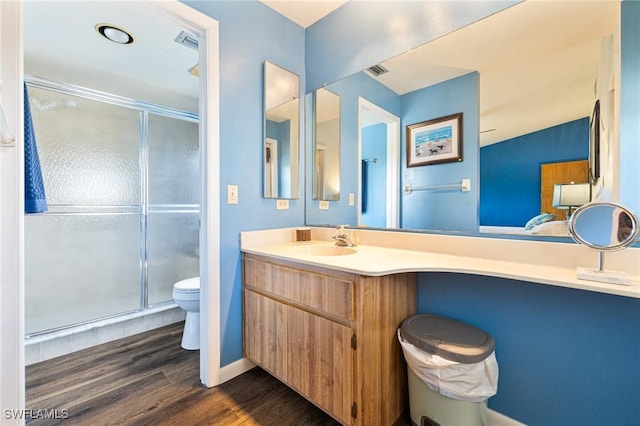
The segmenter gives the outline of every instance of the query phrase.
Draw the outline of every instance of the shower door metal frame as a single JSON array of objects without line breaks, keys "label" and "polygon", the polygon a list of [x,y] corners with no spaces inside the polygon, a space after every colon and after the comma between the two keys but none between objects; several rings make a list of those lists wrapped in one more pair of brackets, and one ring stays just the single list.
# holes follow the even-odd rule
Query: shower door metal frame
[{"label": "shower door metal frame", "polygon": [[[59,204],[49,204],[49,211],[39,215],[133,215],[140,215],[139,235],[139,307],[133,311],[129,311],[45,330],[31,333],[26,337],[31,337],[59,330],[86,324],[129,313],[142,311],[150,308],[148,294],[148,213],[201,213],[200,204],[171,204],[157,205],[161,209],[150,208],[148,187],[149,159],[148,130],[149,113],[199,124],[198,114],[173,108],[140,101],[96,90],[68,84],[55,82],[29,75],[25,75],[25,82],[27,86],[61,93],[139,111],[138,126],[139,165],[140,177],[140,205],[110,205],[90,206]],[[173,302],[169,300],[164,303],[159,303],[158,306]],[[103,211],[85,211],[87,210],[105,210]]]}]

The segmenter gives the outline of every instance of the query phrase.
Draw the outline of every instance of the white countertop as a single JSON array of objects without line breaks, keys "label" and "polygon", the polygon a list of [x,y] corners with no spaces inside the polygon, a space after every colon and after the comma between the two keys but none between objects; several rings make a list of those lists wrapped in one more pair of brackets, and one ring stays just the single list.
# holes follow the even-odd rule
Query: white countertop
[{"label": "white countertop", "polygon": [[[385,246],[381,246],[380,235],[371,234],[379,231],[349,230],[358,243],[354,253],[336,256],[309,254],[304,246],[335,246],[332,242],[315,237],[327,237],[327,232],[314,228],[316,234],[312,242],[293,242],[291,236],[291,230],[280,230],[282,235],[273,230],[242,233],[242,251],[273,258],[363,275],[378,276],[407,272],[446,272],[484,275],[619,295],[629,297],[640,298],[640,281],[636,272],[637,265],[631,265],[631,271],[627,275],[631,280],[631,285],[621,285],[577,279],[576,266],[591,267],[596,265],[584,264],[584,256],[575,256],[572,251],[579,246],[563,243],[551,243],[478,238],[474,237],[449,237],[453,240],[441,240],[441,236],[387,232],[383,239]],[[640,261],[640,252],[635,248],[635,252],[623,260],[623,264]],[[399,242],[398,237],[408,249],[393,247]],[[597,252],[588,252],[595,262]],[[434,250],[433,238],[439,239],[435,245],[439,248]],[[362,244],[368,239],[377,244]],[[559,256],[548,251],[559,251],[563,254]],[[550,255],[554,258],[545,260]],[[482,246],[473,248],[478,244]]]}]

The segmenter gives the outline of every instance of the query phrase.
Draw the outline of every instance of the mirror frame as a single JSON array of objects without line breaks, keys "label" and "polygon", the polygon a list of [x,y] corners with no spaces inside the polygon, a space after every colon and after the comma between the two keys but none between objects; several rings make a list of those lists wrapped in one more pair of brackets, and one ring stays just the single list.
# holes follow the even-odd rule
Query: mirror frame
[{"label": "mirror frame", "polygon": [[[617,203],[607,202],[592,202],[579,207],[572,215],[569,221],[569,232],[572,239],[577,243],[597,251],[618,251],[634,244],[640,236],[640,230],[638,218],[631,210]],[[597,208],[606,207],[607,206],[619,210],[630,218],[632,227],[630,235],[624,240],[616,244],[600,245],[595,243],[584,236],[576,229],[576,223],[584,213],[592,209]]]}]

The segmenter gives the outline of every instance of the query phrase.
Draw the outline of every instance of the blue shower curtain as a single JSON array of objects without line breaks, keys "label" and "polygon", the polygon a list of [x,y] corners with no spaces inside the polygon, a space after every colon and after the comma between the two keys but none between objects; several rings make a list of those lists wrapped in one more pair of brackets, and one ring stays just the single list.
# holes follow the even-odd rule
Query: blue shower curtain
[{"label": "blue shower curtain", "polygon": [[24,139],[25,143],[24,150],[24,170],[25,174],[24,178],[25,196],[25,213],[37,213],[47,211],[47,207],[44,184],[42,174],[37,148],[30,107],[27,88],[25,83],[24,88]]}]

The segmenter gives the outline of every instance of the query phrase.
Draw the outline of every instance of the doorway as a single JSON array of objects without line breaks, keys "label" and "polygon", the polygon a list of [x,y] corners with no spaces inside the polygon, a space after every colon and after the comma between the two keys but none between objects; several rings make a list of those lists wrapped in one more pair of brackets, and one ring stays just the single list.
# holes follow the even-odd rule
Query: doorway
[{"label": "doorway", "polygon": [[[0,147],[0,186],[2,199],[0,211],[0,231],[2,238],[0,249],[1,270],[0,309],[1,330],[0,374],[3,378],[0,391],[2,407],[24,407],[24,372],[25,368],[24,339],[25,330],[24,317],[24,183],[22,177],[24,173],[24,139],[22,134],[23,118],[23,11],[21,2],[0,2],[0,38],[3,58],[16,58],[2,61],[0,72],[2,83],[2,107],[6,115],[9,129],[16,137],[16,144]],[[218,23],[211,18],[177,1],[167,2],[138,3],[138,7],[179,23],[199,37],[199,95],[198,112],[201,120],[199,132],[200,160],[202,173],[200,227],[201,327],[200,381],[207,386],[214,386],[220,383],[219,249],[219,114]],[[125,3],[108,3],[114,10],[125,6]]]},{"label": "doorway", "polygon": [[270,198],[276,198],[279,192],[278,185],[279,179],[278,172],[279,168],[278,161],[278,141],[267,137],[266,139],[264,156],[265,160],[264,172],[265,192],[265,197]]},{"label": "doorway", "polygon": [[400,118],[366,99],[359,97],[358,168],[358,192],[357,225],[378,228],[399,228],[399,185],[400,139]]}]

